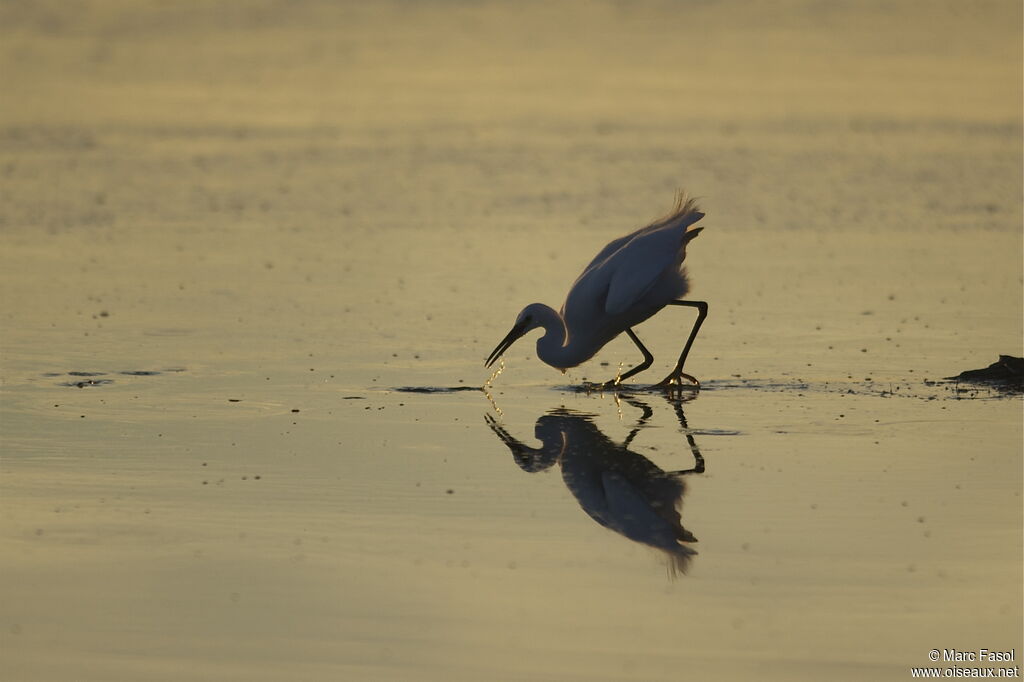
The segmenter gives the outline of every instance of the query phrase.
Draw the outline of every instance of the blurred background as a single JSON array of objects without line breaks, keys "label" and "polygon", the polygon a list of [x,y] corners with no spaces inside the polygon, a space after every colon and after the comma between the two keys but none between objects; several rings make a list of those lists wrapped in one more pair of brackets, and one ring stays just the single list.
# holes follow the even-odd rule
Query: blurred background
[{"label": "blurred background", "polygon": [[[0,370],[4,393],[0,469],[0,677],[11,679],[678,679],[684,669],[704,679],[904,679],[930,648],[1014,647],[1021,639],[1020,402],[981,388],[968,395],[935,381],[1022,351],[1022,9],[1019,0],[900,0],[417,2],[60,0],[0,3]],[[706,228],[687,253],[694,296],[712,309],[686,366],[705,386],[684,408],[652,395],[648,406],[561,390],[586,378],[602,381],[636,360],[634,347],[621,339],[564,378],[536,360],[530,341],[513,346],[488,398],[475,391],[490,376],[481,363],[527,302],[558,305],[581,268],[606,242],[667,212],[681,187],[699,198]],[[543,415],[558,415],[613,451],[645,413],[635,448],[667,471],[693,466],[686,435],[696,438],[708,461],[708,476],[688,478],[687,525],[701,541],[689,575],[676,580],[582,513],[556,475],[523,476],[481,414],[526,443]],[[691,323],[690,311],[666,310],[638,331],[659,361],[647,381],[662,377]]]},{"label": "blurred background", "polygon": [[[338,314],[411,353],[405,323],[413,316],[438,339],[434,356],[457,364],[468,351],[482,357],[521,306],[535,299],[556,306],[581,266],[605,241],[664,213],[679,187],[697,195],[709,216],[694,293],[714,291],[728,309],[755,304],[749,315],[795,319],[807,313],[808,296],[855,317],[897,294],[949,288],[912,306],[938,309],[968,281],[970,299],[1020,301],[1021,147],[1021,10],[1017,2],[609,2],[515,3],[409,2],[353,3],[251,1],[235,3],[157,2],[13,2],[0,5],[4,106],[0,109],[1,223],[8,240],[29,240],[36,249],[11,250],[5,303],[11,328],[50,327],[57,307],[64,323],[108,309],[107,328],[130,318],[132,323],[214,330],[237,352],[253,334],[274,345],[290,343],[267,318],[303,305],[303,321],[324,334],[343,335],[347,351],[358,354],[359,337],[333,323]],[[1019,319],[1010,315],[1003,334],[984,340],[985,358],[1018,338]],[[76,277],[88,262],[103,273],[103,285]],[[68,290],[83,291],[106,306],[65,301]],[[832,276],[824,289],[795,273]],[[780,292],[782,270],[795,275],[794,290]],[[849,265],[865,264],[868,274],[841,273]],[[129,294],[145,288],[144,305]],[[993,328],[989,318],[969,326]]]}]

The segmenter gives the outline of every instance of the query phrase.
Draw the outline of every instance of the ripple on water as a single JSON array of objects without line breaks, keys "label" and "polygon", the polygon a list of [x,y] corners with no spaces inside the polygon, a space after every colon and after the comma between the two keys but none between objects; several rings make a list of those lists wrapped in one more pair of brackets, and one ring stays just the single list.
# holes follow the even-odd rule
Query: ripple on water
[{"label": "ripple on water", "polygon": [[109,372],[76,370],[64,372],[44,372],[39,375],[45,378],[73,377],[73,379],[57,382],[57,386],[83,388],[114,384],[114,379],[108,378],[102,378],[114,374],[125,376],[145,377],[158,376],[168,373],[180,373],[186,371],[185,368],[166,368],[159,370],[124,370]]},{"label": "ripple on water", "polygon": [[438,387],[426,386],[422,387],[412,386],[395,387],[394,390],[398,392],[409,393],[431,394],[446,393],[467,392],[465,391],[482,392],[484,387],[470,386],[444,387]]}]

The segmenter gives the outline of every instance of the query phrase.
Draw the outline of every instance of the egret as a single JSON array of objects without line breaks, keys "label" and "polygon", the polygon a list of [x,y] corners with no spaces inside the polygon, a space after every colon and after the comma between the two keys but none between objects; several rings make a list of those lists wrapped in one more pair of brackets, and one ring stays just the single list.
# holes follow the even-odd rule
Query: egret
[{"label": "egret", "polygon": [[587,266],[571,287],[560,313],[543,303],[531,303],[520,312],[511,330],[486,359],[485,366],[489,367],[517,340],[534,329],[542,328],[545,332],[536,342],[537,355],[541,361],[563,372],[590,359],[620,333],[625,332],[641,352],[643,359],[637,366],[599,386],[609,389],[651,366],[654,358],[632,329],[669,305],[697,308],[697,316],[674,369],[657,386],[665,387],[682,386],[684,378],[699,389],[699,380],[683,372],[686,358],[708,310],[707,302],[682,300],[689,290],[689,283],[683,263],[688,243],[703,230],[692,226],[704,216],[692,198],[680,192],[673,211],[663,218],[607,244]]}]

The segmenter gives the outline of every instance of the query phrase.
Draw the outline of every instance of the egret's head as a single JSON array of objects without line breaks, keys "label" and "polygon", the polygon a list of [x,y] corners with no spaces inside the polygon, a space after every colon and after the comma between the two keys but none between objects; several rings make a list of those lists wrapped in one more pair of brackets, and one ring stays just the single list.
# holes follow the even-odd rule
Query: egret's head
[{"label": "egret's head", "polygon": [[520,312],[511,330],[494,349],[485,362],[485,366],[489,367],[517,340],[532,330],[542,326],[539,313],[539,308],[544,306],[535,303],[527,306]]}]

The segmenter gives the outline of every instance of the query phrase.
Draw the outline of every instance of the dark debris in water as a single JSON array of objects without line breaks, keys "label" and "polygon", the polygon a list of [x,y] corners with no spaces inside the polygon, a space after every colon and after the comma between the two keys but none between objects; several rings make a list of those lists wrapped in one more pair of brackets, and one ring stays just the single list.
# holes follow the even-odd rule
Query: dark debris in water
[{"label": "dark debris in water", "polygon": [[94,379],[90,378],[77,381],[60,382],[60,386],[83,388],[90,386],[99,386],[113,383],[113,380],[109,379]]},{"label": "dark debris in water", "polygon": [[555,388],[562,391],[586,394],[634,394],[638,393],[653,394],[664,394],[679,398],[688,399],[697,395],[700,389],[696,386],[687,384],[667,387],[653,384],[627,384],[623,383],[613,387],[606,387],[602,384],[584,381],[584,383],[559,386]]},{"label": "dark debris in water", "polygon": [[947,380],[995,385],[1008,390],[1019,391],[1024,390],[1024,358],[1005,355],[1000,355],[998,360],[987,367],[982,369],[967,370],[954,377],[946,377]]},{"label": "dark debris in water", "polygon": [[106,378],[96,378],[108,376],[112,374],[143,377],[156,376],[168,373],[178,373],[187,371],[183,368],[168,368],[160,370],[126,370],[111,372],[87,371],[45,372],[40,375],[47,378],[68,377],[73,377],[78,380],[58,382],[60,386],[81,388],[114,384],[114,379]]},{"label": "dark debris in water", "polygon": [[405,386],[403,387],[397,387],[393,389],[398,392],[411,393],[422,393],[426,394],[449,393],[472,391],[479,392],[483,391],[483,387],[468,386],[446,387],[427,387]]},{"label": "dark debris in water", "polygon": [[[1000,361],[983,370],[974,370],[944,379],[913,377],[890,380],[865,375],[862,379],[853,375],[841,380],[807,380],[797,377],[769,378],[749,377],[735,374],[728,378],[708,379],[699,387],[687,385],[667,389],[661,386],[638,383],[623,384],[610,388],[584,381],[577,384],[546,385],[547,389],[568,393],[621,395],[652,394],[665,394],[673,400],[687,401],[695,399],[703,393],[741,389],[772,393],[787,393],[802,396],[826,393],[833,394],[926,400],[1000,399],[1018,395],[1023,391],[1021,379],[1024,374],[1024,360],[1010,356],[1000,356]],[[453,387],[429,386],[404,386],[392,388],[397,392],[423,394],[446,394],[465,391],[486,392],[488,387],[457,386]]]},{"label": "dark debris in water", "polygon": [[968,386],[951,379],[942,380],[888,381],[866,377],[861,381],[851,377],[847,380],[834,381],[808,381],[798,378],[787,380],[743,377],[739,374],[727,379],[709,379],[702,383],[700,388],[686,386],[668,390],[661,386],[641,384],[626,384],[603,390],[590,384],[566,385],[551,387],[555,390],[580,393],[615,394],[623,395],[660,393],[668,395],[674,400],[688,401],[696,398],[702,393],[741,389],[772,393],[788,393],[801,396],[825,393],[834,394],[927,400],[997,399],[1018,393],[1021,389],[1018,383],[1014,389],[1010,383],[973,384]]}]

